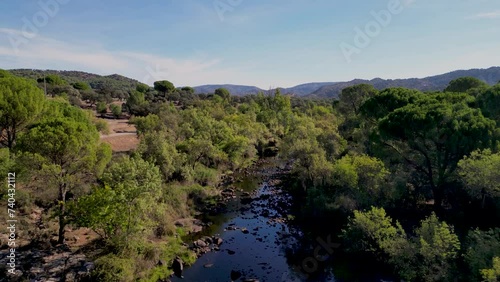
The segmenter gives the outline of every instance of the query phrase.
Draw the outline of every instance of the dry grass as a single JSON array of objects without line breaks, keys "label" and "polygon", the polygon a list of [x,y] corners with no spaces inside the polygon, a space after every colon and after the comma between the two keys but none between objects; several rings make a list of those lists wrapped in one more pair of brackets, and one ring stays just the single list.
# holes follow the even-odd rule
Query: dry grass
[{"label": "dry grass", "polygon": [[104,119],[108,124],[110,130],[110,134],[106,135],[101,135],[101,140],[111,145],[113,152],[123,152],[130,151],[136,149],[139,143],[139,140],[136,133],[136,129],[134,125],[128,124],[128,119]]}]

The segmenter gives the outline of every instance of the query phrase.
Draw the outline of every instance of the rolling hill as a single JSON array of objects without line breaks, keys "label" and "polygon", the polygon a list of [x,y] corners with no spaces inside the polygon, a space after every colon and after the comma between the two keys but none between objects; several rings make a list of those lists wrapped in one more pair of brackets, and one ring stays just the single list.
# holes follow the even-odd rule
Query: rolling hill
[{"label": "rolling hill", "polygon": [[377,78],[370,80],[355,79],[351,81],[338,83],[321,87],[315,91],[305,96],[320,98],[336,98],[344,88],[361,83],[371,84],[376,88],[380,90],[390,87],[402,87],[424,91],[441,91],[446,88],[450,81],[460,77],[469,76],[477,78],[484,81],[490,85],[494,85],[500,81],[500,67],[492,67],[487,69],[482,69],[460,70],[451,72],[444,74],[422,78],[396,79],[385,79]]},{"label": "rolling hill", "polygon": [[46,70],[18,69],[8,70],[15,75],[28,78],[37,79],[42,77],[45,75],[54,74],[58,75],[68,83],[72,83],[80,81],[86,82],[94,89],[98,89],[109,88],[115,91],[121,91],[128,92],[135,89],[139,81],[121,75],[115,74],[105,76],[79,71],[68,71]]},{"label": "rolling hill", "polygon": [[[346,87],[362,83],[370,84],[379,90],[391,87],[402,87],[424,91],[441,91],[448,85],[451,80],[461,77],[468,76],[474,77],[484,81],[492,86],[500,81],[500,67],[491,67],[487,69],[481,69],[459,70],[443,74],[421,78],[395,79],[387,79],[377,78],[369,80],[361,79],[356,79],[345,82],[319,82],[307,83],[288,88],[280,88],[282,93],[305,97],[316,98],[337,98],[341,91]],[[105,76],[78,71],[67,71],[20,69],[9,70],[16,75],[35,79],[42,77],[42,74],[57,74],[70,83],[80,81],[84,81],[90,84],[92,88],[96,89],[109,88],[119,91],[128,92],[134,89],[139,81],[116,74]],[[228,89],[232,95],[242,95],[255,94],[268,91],[254,86],[227,84],[214,84],[210,85],[203,85],[194,87],[196,93],[214,93],[215,89],[223,87]]]},{"label": "rolling hill", "polygon": [[196,94],[200,94],[202,93],[209,94],[214,93],[215,90],[219,88],[226,88],[233,95],[239,95],[256,94],[261,91],[265,91],[255,86],[236,85],[230,84],[215,84],[213,85],[206,85],[198,86],[194,87],[195,91]]}]

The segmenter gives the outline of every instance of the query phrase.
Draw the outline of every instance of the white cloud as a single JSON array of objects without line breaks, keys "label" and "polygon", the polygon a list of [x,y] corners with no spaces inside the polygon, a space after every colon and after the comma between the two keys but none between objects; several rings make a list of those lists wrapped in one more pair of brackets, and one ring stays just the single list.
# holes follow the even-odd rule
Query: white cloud
[{"label": "white cloud", "polygon": [[491,12],[483,13],[478,14],[467,17],[467,19],[493,19],[500,18],[500,9],[499,11],[495,11]]},{"label": "white cloud", "polygon": [[[249,78],[241,74],[241,70],[229,69],[221,67],[221,60],[216,58],[207,58],[199,55],[195,58],[179,59],[162,56],[129,51],[118,51],[108,50],[96,44],[88,43],[83,44],[63,42],[58,40],[37,35],[31,38],[26,38],[20,30],[0,28],[0,60],[2,64],[0,68],[28,68],[51,69],[79,70],[107,75],[115,73],[131,77],[149,84],[157,80],[168,79],[176,85],[197,85],[210,82],[217,83],[227,82],[236,83],[245,83],[242,78]],[[12,45],[12,41],[21,43]]]}]

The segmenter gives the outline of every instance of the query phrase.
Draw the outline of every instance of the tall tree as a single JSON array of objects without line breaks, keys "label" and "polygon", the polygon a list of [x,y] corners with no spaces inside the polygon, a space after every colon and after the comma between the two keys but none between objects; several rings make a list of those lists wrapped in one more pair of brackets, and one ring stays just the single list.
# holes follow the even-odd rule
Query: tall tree
[{"label": "tall tree", "polygon": [[145,98],[145,94],[138,91],[132,91],[129,96],[125,105],[125,106],[130,114],[138,116],[146,116],[149,112],[149,103]]},{"label": "tall tree", "polygon": [[168,93],[171,93],[175,91],[175,87],[174,84],[167,80],[163,80],[161,81],[155,81],[154,84],[154,89],[159,92],[163,94],[164,98]]},{"label": "tall tree", "polygon": [[85,82],[80,81],[78,82],[72,83],[71,86],[73,86],[75,89],[80,90],[87,91],[85,90],[90,90],[91,88],[89,84]]},{"label": "tall tree", "polygon": [[479,94],[477,98],[479,106],[485,116],[489,117],[496,120],[498,125],[500,125],[500,84],[496,84],[495,86],[486,89]]},{"label": "tall tree", "polygon": [[473,77],[462,77],[451,81],[448,86],[444,91],[447,92],[466,92],[474,88],[484,88],[489,86],[489,85],[481,80],[478,79]]},{"label": "tall tree", "polygon": [[143,93],[149,92],[150,88],[147,84],[142,83],[138,83],[136,87],[136,91]]},{"label": "tall tree", "polygon": [[339,97],[339,109],[345,114],[352,113],[356,116],[359,112],[359,107],[368,99],[376,95],[378,92],[372,85],[366,84],[361,84],[352,86],[343,89]]},{"label": "tall tree", "polygon": [[231,96],[231,95],[228,89],[224,88],[217,88],[214,93],[216,95],[224,99],[225,100],[229,100]]},{"label": "tall tree", "polygon": [[150,213],[162,194],[161,176],[158,167],[138,157],[131,158],[123,157],[112,163],[101,179],[104,186],[94,188],[91,194],[82,197],[73,205],[71,210],[74,221],[80,226],[91,228],[104,238],[122,249],[128,247],[129,238],[133,235],[146,233],[154,227],[150,217]]},{"label": "tall tree", "polygon": [[487,148],[495,144],[496,127],[495,122],[484,117],[478,109],[471,108],[464,103],[451,103],[438,97],[431,96],[393,111],[380,121],[378,128],[382,142],[395,152],[425,178],[432,189],[436,208],[440,209],[444,196],[445,188],[456,171],[458,162],[466,155],[478,148]]},{"label": "tall tree", "polygon": [[458,164],[459,170],[459,174],[467,187],[467,191],[471,197],[478,199],[482,199],[482,205],[484,206],[486,197],[500,197],[500,153],[493,154],[489,149],[482,151],[475,151],[471,153],[471,155],[464,158]]},{"label": "tall tree", "polygon": [[84,122],[67,117],[44,120],[30,127],[27,133],[22,136],[16,146],[17,150],[24,153],[28,160],[35,166],[37,178],[41,181],[40,185],[47,189],[51,187],[57,187],[57,199],[58,203],[57,214],[59,220],[58,243],[64,243],[65,227],[67,223],[66,216],[66,206],[68,198],[68,193],[77,194],[80,187],[87,181],[92,181],[92,177],[100,174],[111,157],[111,150],[108,144],[99,144],[99,134],[90,121]]},{"label": "tall tree", "polygon": [[1,132],[0,139],[0,144],[11,149],[15,144],[16,139],[19,132],[23,131],[30,122],[34,121],[41,112],[44,106],[45,100],[43,91],[38,88],[35,83],[28,80],[12,76],[0,77],[0,128]]},{"label": "tall tree", "polygon": [[384,117],[388,114],[397,109],[405,106],[416,101],[424,96],[424,94],[418,90],[414,90],[403,88],[387,88],[366,101],[361,105],[360,109],[360,113],[366,118],[371,119],[375,121]]}]

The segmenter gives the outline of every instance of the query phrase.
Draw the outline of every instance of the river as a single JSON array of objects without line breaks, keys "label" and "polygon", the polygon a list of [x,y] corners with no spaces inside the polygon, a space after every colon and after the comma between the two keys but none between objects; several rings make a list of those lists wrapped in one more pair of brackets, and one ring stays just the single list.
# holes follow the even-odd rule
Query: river
[{"label": "river", "polygon": [[[346,267],[342,263],[336,268],[332,267],[336,249],[340,245],[331,237],[305,234],[301,228],[291,223],[289,219],[293,219],[291,212],[291,196],[278,185],[280,176],[284,170],[271,164],[269,166],[240,179],[234,185],[234,194],[226,204],[227,208],[224,212],[213,215],[204,215],[201,219],[205,222],[210,222],[210,226],[199,233],[184,237],[185,241],[193,242],[200,239],[215,236],[224,242],[213,250],[216,245],[212,245],[212,251],[201,255],[193,265],[185,268],[183,272],[183,278],[173,277],[172,281],[214,282],[241,281],[270,281],[274,282],[317,281],[351,281],[343,279],[334,279],[334,270],[341,273],[346,271]],[[382,281],[372,277],[356,281]]]}]

